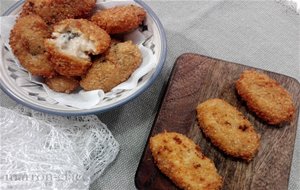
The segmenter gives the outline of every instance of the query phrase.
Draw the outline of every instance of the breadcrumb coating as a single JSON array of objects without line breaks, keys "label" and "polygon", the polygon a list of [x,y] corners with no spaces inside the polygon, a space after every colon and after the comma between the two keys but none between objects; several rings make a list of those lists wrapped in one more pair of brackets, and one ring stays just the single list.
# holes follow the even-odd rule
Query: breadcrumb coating
[{"label": "breadcrumb coating", "polygon": [[69,76],[80,76],[84,75],[92,64],[90,54],[99,54],[105,52],[109,47],[111,39],[109,35],[103,30],[91,22],[87,20],[83,19],[67,19],[60,22],[54,26],[54,31],[52,34],[52,38],[45,40],[45,46],[47,50],[51,56],[51,61],[55,69],[60,75]]},{"label": "breadcrumb coating", "polygon": [[163,173],[167,176],[180,188],[187,190],[216,190],[221,189],[223,181],[221,176],[218,173],[216,168],[214,164],[210,159],[203,155],[198,145],[195,144],[192,140],[181,134],[173,132],[164,132],[154,136],[150,138],[150,149],[155,162],[155,163],[161,171]]},{"label": "breadcrumb coating", "polygon": [[291,96],[288,91],[283,88],[279,83],[265,74],[257,72],[253,70],[245,70],[241,75],[239,79],[236,83],[236,88],[238,93],[246,102],[249,109],[256,113],[256,115],[265,121],[269,124],[274,125],[290,121],[293,117],[295,113],[295,107]]},{"label": "breadcrumb coating", "polygon": [[214,145],[226,153],[232,156],[244,159],[248,161],[252,160],[256,154],[258,150],[260,143],[260,136],[256,132],[252,124],[246,119],[242,113],[225,101],[220,99],[210,99],[202,103],[197,106],[197,117],[199,125],[203,132],[211,141]]},{"label": "breadcrumb coating", "polygon": [[92,16],[91,21],[98,25],[100,27],[107,31],[110,34],[116,34],[121,33],[128,32],[137,28],[142,23],[146,16],[146,13],[144,9],[140,7],[133,5],[128,5],[124,6],[120,6],[107,9],[99,11]]},{"label": "breadcrumb coating", "polygon": [[18,58],[21,65],[26,69],[33,75],[41,76],[46,77],[51,77],[56,74],[49,60],[49,56],[45,53],[44,40],[49,37],[50,37],[51,33],[48,27],[44,21],[39,16],[35,15],[29,15],[18,19],[11,32],[10,37],[10,45],[13,51],[14,55]]},{"label": "breadcrumb coating", "polygon": [[24,16],[30,14],[36,14],[42,17],[43,20],[48,24],[52,24],[56,23],[65,19],[74,18],[82,18],[90,14],[93,9],[96,5],[96,0],[42,0],[26,0],[23,6],[22,13],[21,11],[21,16]]},{"label": "breadcrumb coating", "polygon": [[90,90],[101,89],[105,92],[109,91],[114,87],[123,82],[127,80],[134,71],[138,68],[142,61],[142,56],[140,51],[138,47],[130,41],[119,43],[113,41],[114,45],[112,45],[110,49],[105,53],[105,57],[99,59],[94,62],[92,66],[88,71],[86,75],[84,76],[80,82],[81,87],[85,90],[89,91]]},{"label": "breadcrumb coating", "polygon": [[52,78],[49,78],[45,79],[45,82],[49,88],[57,92],[66,93],[70,93],[77,89],[79,86],[79,81],[72,77],[59,76],[59,75]]},{"label": "breadcrumb coating", "polygon": [[54,26],[54,33],[58,33],[63,34],[61,33],[71,32],[82,36],[82,37],[87,39],[93,43],[94,43],[94,49],[87,51],[90,54],[96,55],[104,52],[109,48],[111,41],[111,39],[108,33],[104,30],[98,27],[98,26],[91,22],[85,19],[67,19],[60,22]]}]

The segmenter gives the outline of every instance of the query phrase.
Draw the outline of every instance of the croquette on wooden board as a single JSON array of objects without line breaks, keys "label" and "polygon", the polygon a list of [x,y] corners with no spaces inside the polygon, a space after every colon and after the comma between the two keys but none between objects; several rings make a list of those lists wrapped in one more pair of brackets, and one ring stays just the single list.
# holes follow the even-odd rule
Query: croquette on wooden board
[{"label": "croquette on wooden board", "polygon": [[200,148],[190,139],[183,135],[179,133],[173,132],[162,132],[150,138],[150,148],[151,152],[156,164],[160,170],[166,175],[179,187],[185,190],[218,190],[221,188],[223,181],[222,177],[218,173],[213,162],[202,153]]},{"label": "croquette on wooden board", "polygon": [[289,122],[294,116],[295,109],[293,103],[292,99],[288,91],[285,90],[277,81],[262,73],[251,70],[245,70],[241,75],[239,79],[236,83],[236,88],[238,93],[241,97],[247,104],[248,108],[252,111],[256,113],[256,115],[268,123],[268,124],[277,125],[284,122]]},{"label": "croquette on wooden board", "polygon": [[199,126],[207,138],[209,138],[214,145],[229,155],[249,161],[251,161],[256,154],[258,150],[260,142],[260,137],[255,130],[255,127],[248,120],[245,116],[234,107],[222,99],[214,98],[215,99],[210,99],[200,103],[197,107],[197,117]]},{"label": "croquette on wooden board", "polygon": [[[165,131],[172,132],[177,132],[185,135],[199,145],[204,155],[205,155],[214,162],[218,172],[224,178],[223,190],[258,189],[262,189],[287,190],[290,170],[299,114],[300,94],[300,85],[295,79],[282,75],[242,65],[211,58],[195,54],[184,54],[178,58],[176,62],[157,116],[149,136],[150,137]],[[252,161],[248,163],[240,159],[234,158],[223,153],[210,142],[201,131],[197,122],[196,115],[196,108],[199,103],[212,98],[218,98],[223,99],[239,110],[253,125],[255,129],[261,136],[261,145],[257,154]],[[296,110],[295,116],[291,122],[277,126],[269,125],[265,122],[257,117],[255,113],[251,112],[244,101],[238,95],[235,88],[235,83],[239,78],[242,71],[252,69],[266,74],[277,81],[282,86],[291,94]],[[148,143],[147,143],[136,174],[135,182],[138,189],[166,189],[171,190],[178,189],[172,181],[161,172],[154,163]]]}]

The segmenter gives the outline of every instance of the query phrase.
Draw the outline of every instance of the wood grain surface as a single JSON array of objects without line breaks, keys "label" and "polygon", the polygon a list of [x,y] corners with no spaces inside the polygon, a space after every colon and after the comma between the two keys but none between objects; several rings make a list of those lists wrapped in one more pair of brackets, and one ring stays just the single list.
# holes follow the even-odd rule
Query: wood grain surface
[{"label": "wood grain surface", "polygon": [[[295,79],[282,75],[234,63],[224,61],[195,54],[184,54],[177,59],[162,103],[151,131],[149,137],[164,131],[172,131],[184,134],[195,141],[201,148],[204,154],[214,161],[219,173],[224,179],[223,190],[283,190],[288,189],[288,181],[297,127],[297,122],[299,113],[300,95],[300,85]],[[198,126],[196,118],[196,113],[195,109],[197,104],[211,98],[222,98],[238,108],[250,121],[261,136],[261,145],[259,151],[254,160],[249,163],[231,157],[224,154],[214,147],[207,138],[206,139]],[[270,126],[258,118],[254,114],[247,109],[246,105],[237,94],[235,88],[235,82],[244,69],[254,69],[259,71],[265,73],[276,80],[286,89],[292,94],[294,102],[297,108],[296,115],[292,122],[279,126]],[[147,143],[135,177],[135,181],[137,189],[165,190],[170,190],[177,189],[175,185],[164,175],[159,170],[154,163]]]}]

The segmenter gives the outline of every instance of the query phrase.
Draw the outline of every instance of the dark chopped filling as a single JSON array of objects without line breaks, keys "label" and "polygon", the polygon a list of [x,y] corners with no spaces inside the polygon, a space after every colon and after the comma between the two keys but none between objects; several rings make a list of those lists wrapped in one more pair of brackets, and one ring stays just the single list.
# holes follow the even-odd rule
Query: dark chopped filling
[{"label": "dark chopped filling", "polygon": [[71,32],[72,31],[68,31],[62,35],[62,37],[67,39],[68,41],[75,38],[80,36],[80,34]]}]

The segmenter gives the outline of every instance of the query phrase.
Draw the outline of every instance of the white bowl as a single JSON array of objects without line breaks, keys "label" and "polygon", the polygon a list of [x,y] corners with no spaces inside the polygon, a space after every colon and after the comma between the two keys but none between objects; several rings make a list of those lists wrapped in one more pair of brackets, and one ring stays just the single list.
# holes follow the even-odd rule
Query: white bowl
[{"label": "white bowl", "polygon": [[[154,61],[156,66],[153,71],[142,77],[135,88],[119,92],[112,98],[105,98],[95,105],[85,108],[80,108],[61,103],[51,97],[40,84],[36,83],[30,79],[30,74],[25,70],[17,66],[16,61],[8,45],[1,39],[0,64],[0,88],[13,99],[22,104],[36,110],[48,113],[60,115],[83,115],[104,112],[113,109],[130,101],[146,90],[155,80],[161,71],[166,58],[166,36],[163,27],[155,13],[144,2],[137,0],[133,0],[129,1],[114,1],[104,2],[112,4],[110,6],[129,4],[136,4],[144,8],[147,12],[147,16],[143,26],[146,26],[145,33],[152,33],[151,37],[147,38],[147,46],[153,51]],[[24,1],[19,1],[7,10],[2,16],[17,15],[20,11]],[[97,3],[100,3],[100,8],[102,2],[98,1]]]}]

